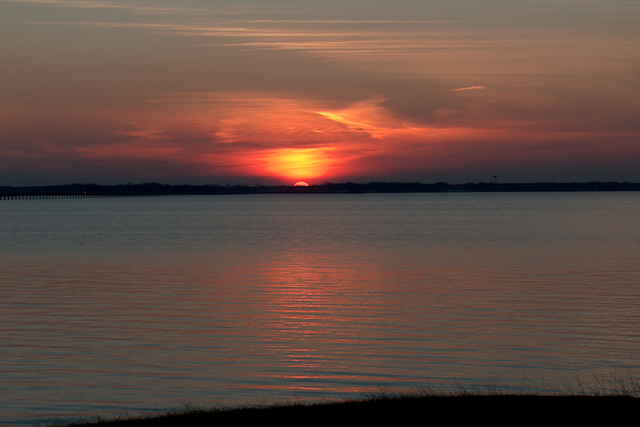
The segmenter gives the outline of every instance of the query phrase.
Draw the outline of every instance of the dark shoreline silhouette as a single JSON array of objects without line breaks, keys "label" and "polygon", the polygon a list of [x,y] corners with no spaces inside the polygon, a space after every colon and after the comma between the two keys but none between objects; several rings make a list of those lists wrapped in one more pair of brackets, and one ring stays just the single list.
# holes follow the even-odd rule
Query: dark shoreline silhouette
[{"label": "dark shoreline silhouette", "polygon": [[282,426],[367,426],[382,425],[386,426],[405,425],[467,426],[482,425],[515,426],[628,425],[635,423],[640,406],[640,399],[629,396],[613,395],[598,396],[568,395],[545,396],[537,395],[490,395],[465,394],[454,396],[418,396],[376,397],[364,400],[309,404],[285,404],[262,408],[249,406],[227,409],[188,409],[181,411],[144,417],[102,419],[73,422],[66,426],[103,427],[127,426],[135,427],[271,425]]},{"label": "dark shoreline silhouette", "polygon": [[297,194],[374,193],[436,193],[459,192],[585,192],[640,191],[640,183],[620,182],[589,182],[567,183],[544,182],[538,183],[479,183],[451,184],[440,182],[431,184],[394,182],[346,183],[327,183],[305,187],[284,186],[244,185],[169,185],[152,182],[154,183],[109,185],[87,184],[75,184],[48,186],[28,186],[18,187],[6,186],[0,187],[0,199],[45,198],[67,198],[172,195],[213,195],[236,194]]}]

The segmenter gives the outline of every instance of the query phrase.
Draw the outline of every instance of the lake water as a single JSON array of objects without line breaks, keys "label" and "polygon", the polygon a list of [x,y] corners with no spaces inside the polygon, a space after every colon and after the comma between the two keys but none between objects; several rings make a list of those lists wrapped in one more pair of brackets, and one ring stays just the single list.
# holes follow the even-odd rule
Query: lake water
[{"label": "lake water", "polygon": [[421,194],[183,196],[100,199],[0,201],[0,424],[35,424],[63,418],[176,408],[184,404],[207,405],[358,397],[382,387],[405,389],[430,386],[443,390],[481,387],[549,390],[582,381],[583,385],[600,387],[597,381],[622,375],[640,376],[640,193],[460,194]]}]

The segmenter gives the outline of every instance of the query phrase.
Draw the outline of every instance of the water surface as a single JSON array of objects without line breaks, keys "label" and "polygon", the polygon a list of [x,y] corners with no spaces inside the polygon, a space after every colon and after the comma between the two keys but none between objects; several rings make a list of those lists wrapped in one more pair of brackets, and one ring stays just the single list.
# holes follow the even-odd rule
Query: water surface
[{"label": "water surface", "polygon": [[1,201],[0,210],[0,424],[31,424],[63,417],[171,408],[186,403],[203,405],[359,396],[378,387],[407,388],[429,385],[451,390],[461,386],[553,388],[577,377],[586,384],[596,377],[640,372],[640,263],[640,193],[475,194],[257,195]]}]

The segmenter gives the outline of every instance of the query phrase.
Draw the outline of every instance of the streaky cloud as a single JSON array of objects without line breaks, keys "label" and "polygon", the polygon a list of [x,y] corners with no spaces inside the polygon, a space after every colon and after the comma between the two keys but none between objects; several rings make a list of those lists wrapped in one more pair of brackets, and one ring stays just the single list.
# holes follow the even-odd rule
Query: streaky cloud
[{"label": "streaky cloud", "polygon": [[455,92],[461,91],[476,90],[486,90],[486,87],[479,85],[475,86],[465,87],[453,89],[449,90]]},{"label": "streaky cloud", "polygon": [[141,6],[119,3],[115,3],[97,0],[4,0],[0,0],[0,3],[9,3],[30,4],[43,6],[73,9],[115,9],[139,13],[162,14],[177,14],[182,15],[195,13],[200,14],[208,12],[221,13],[220,9],[187,8],[173,7],[145,6]]}]

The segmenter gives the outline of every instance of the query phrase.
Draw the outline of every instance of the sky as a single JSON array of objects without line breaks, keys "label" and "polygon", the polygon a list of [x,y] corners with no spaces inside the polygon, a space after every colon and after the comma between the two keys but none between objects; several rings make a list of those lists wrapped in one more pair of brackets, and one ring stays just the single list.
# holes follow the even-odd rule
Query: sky
[{"label": "sky", "polygon": [[74,183],[271,184],[390,181],[415,182],[489,182],[497,175],[500,182],[640,181],[640,1],[526,0],[154,0],[0,0],[0,185],[48,185]]}]

